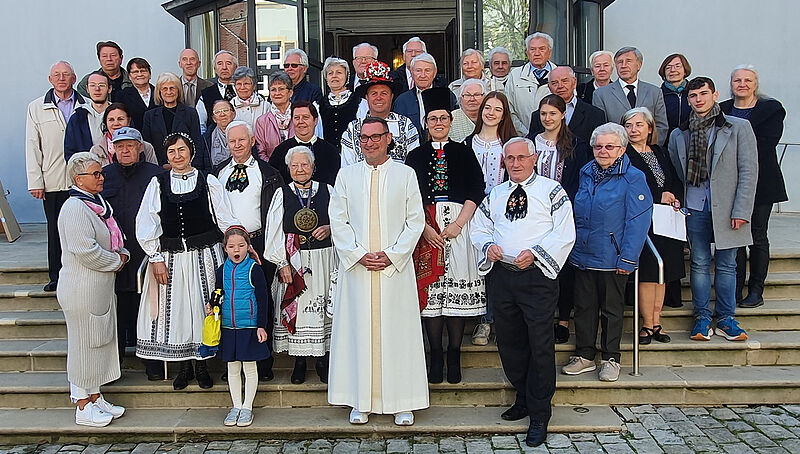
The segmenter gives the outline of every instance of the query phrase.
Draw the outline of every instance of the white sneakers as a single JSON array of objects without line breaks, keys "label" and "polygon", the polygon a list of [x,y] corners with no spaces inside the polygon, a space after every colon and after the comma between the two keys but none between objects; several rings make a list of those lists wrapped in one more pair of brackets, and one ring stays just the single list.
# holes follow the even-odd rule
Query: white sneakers
[{"label": "white sneakers", "polygon": [[478,323],[475,328],[472,337],[472,341],[473,345],[484,346],[488,344],[491,331],[491,325],[488,323]]},{"label": "white sneakers", "polygon": [[125,411],[124,407],[114,405],[108,402],[101,396],[94,402],[89,402],[85,405],[83,410],[76,406],[75,420],[76,424],[94,427],[102,427],[106,426],[114,419],[121,417]]},{"label": "white sneakers", "polygon": [[361,412],[354,408],[350,411],[349,422],[352,424],[366,424],[368,421],[369,413],[365,412]]},{"label": "white sneakers", "polygon": [[401,412],[394,415],[395,424],[401,426],[408,426],[413,425],[414,421],[413,412]]}]

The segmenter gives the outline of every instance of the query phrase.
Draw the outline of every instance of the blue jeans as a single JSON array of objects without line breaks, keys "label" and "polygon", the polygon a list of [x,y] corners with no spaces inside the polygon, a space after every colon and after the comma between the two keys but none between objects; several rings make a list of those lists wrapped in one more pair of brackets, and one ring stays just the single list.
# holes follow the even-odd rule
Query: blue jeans
[{"label": "blue jeans", "polygon": [[[710,266],[712,257],[710,245],[713,241],[713,235],[712,214],[706,201],[706,207],[701,211],[689,209],[690,214],[687,218],[687,234],[691,252],[690,257],[690,278],[694,316],[711,320],[712,314],[709,305],[711,286]],[[716,249],[714,256],[715,271],[714,276],[714,287],[716,295],[715,311],[717,320],[735,316],[736,266],[736,259],[737,247],[727,249]]]}]

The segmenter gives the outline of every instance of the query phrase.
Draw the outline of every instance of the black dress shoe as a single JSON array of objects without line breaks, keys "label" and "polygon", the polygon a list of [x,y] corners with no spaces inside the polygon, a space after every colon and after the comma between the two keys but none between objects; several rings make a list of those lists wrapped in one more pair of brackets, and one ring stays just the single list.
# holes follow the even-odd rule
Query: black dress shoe
[{"label": "black dress shoe", "polygon": [[50,281],[43,287],[43,291],[48,292],[55,292],[57,288],[57,281]]},{"label": "black dress shoe", "polygon": [[206,360],[196,360],[196,375],[198,384],[201,389],[208,389],[213,387],[213,379],[211,378],[207,368]]},{"label": "black dress shoe", "polygon": [[315,369],[319,378],[322,383],[328,383],[329,364],[327,356],[316,359]]},{"label": "black dress shoe", "polygon": [[501,419],[509,421],[516,421],[524,418],[529,416],[527,408],[521,404],[516,403],[501,414]]},{"label": "black dress shoe", "polygon": [[525,442],[527,446],[531,447],[535,447],[540,445],[546,441],[547,435],[547,424],[537,421],[531,421],[526,437]]},{"label": "black dress shoe", "polygon": [[296,357],[295,361],[295,365],[290,379],[292,384],[300,384],[304,383],[306,376],[306,372],[307,366],[305,357]]},{"label": "black dress shoe", "polygon": [[743,308],[754,308],[762,306],[764,303],[763,297],[761,295],[754,292],[750,292],[745,298],[738,303],[738,307]]},{"label": "black dress shoe", "polygon": [[181,390],[187,387],[189,380],[194,379],[194,372],[190,359],[185,361],[181,362],[179,370],[173,382],[173,390]]},{"label": "black dress shoe", "polygon": [[569,328],[557,323],[554,327],[555,343],[560,344],[567,343],[570,337]]}]

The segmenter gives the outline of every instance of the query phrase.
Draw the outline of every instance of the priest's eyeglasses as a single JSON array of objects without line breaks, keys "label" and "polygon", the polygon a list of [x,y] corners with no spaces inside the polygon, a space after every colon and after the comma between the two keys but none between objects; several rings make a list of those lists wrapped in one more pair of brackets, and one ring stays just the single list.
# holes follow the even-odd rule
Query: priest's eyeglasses
[{"label": "priest's eyeglasses", "polygon": [[382,137],[388,133],[388,130],[387,132],[381,133],[380,134],[364,135],[363,134],[358,136],[360,142],[363,143],[367,143],[371,140],[374,144],[380,141]]},{"label": "priest's eyeglasses", "polygon": [[92,172],[84,173],[79,173],[75,175],[86,176],[92,176],[96,179],[99,179],[104,177],[105,176],[103,172],[101,171],[96,171]]}]

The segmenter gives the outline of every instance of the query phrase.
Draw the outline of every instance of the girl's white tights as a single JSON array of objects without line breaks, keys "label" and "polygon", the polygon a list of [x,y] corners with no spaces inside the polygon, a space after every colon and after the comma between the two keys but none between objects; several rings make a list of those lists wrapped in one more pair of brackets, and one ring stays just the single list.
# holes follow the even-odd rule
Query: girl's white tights
[{"label": "girl's white tights", "polygon": [[[228,384],[234,408],[252,410],[252,408],[258,385],[258,379],[257,366],[255,361],[242,362],[240,361],[227,362],[228,378]],[[245,379],[244,394],[244,402],[242,402],[242,384],[241,373],[243,368],[244,370]]]}]

